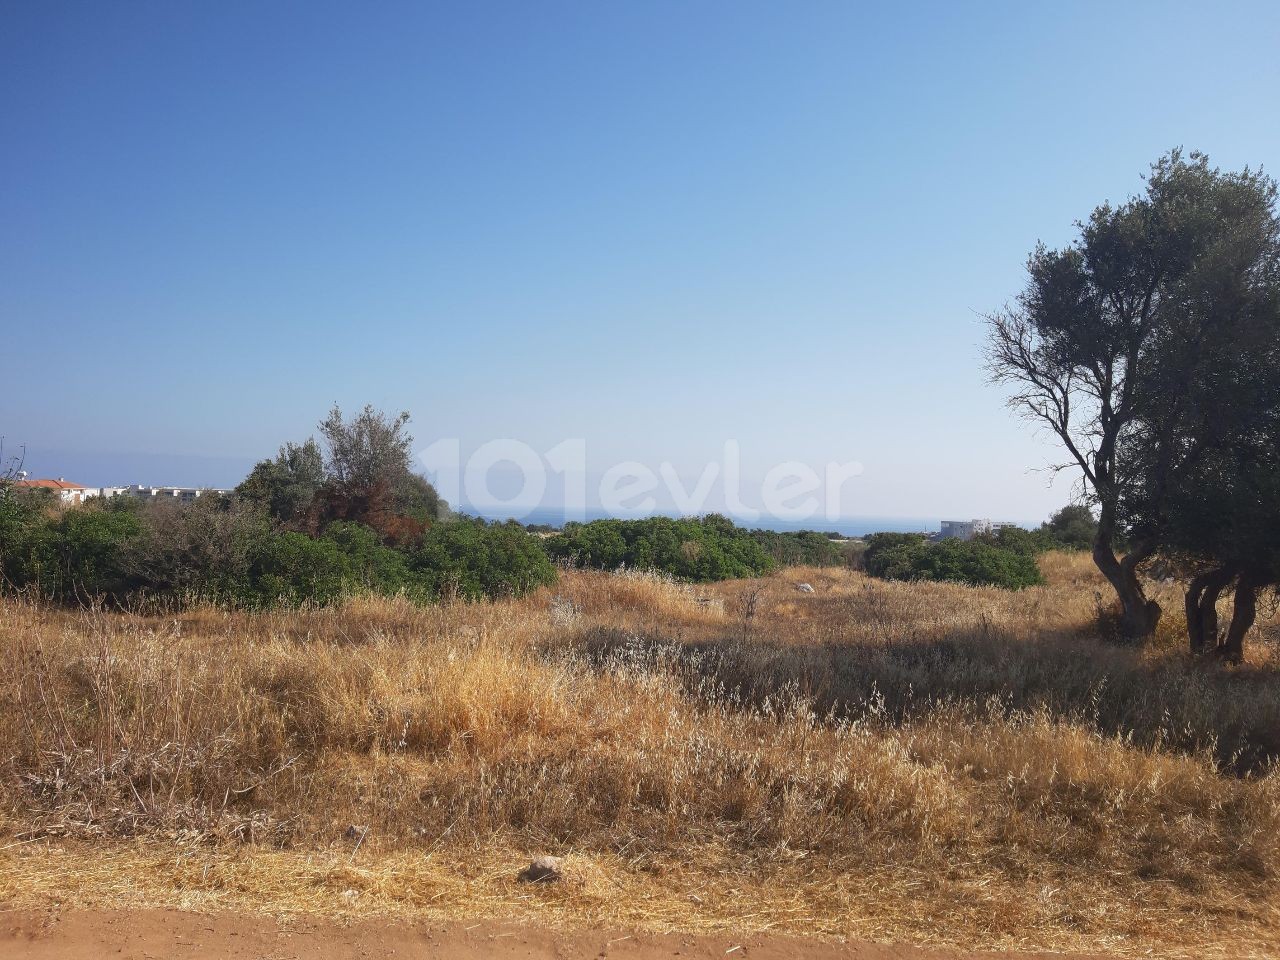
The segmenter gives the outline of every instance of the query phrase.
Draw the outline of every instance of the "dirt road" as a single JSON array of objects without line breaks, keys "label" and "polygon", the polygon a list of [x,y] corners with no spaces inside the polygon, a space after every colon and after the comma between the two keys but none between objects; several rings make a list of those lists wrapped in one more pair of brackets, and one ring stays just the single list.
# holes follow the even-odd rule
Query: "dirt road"
[{"label": "dirt road", "polygon": [[868,944],[842,944],[755,935],[745,937],[639,933],[630,935],[618,931],[568,932],[502,923],[401,924],[363,920],[349,925],[314,919],[282,921],[230,914],[202,914],[171,910],[122,911],[94,910],[11,911],[0,913],[0,956],[6,960],[235,960],[357,960],[364,958],[441,958],[445,960],[569,960],[575,958],[717,960],[745,958],[760,960],[990,960],[1066,960],[1062,954],[976,954]]}]

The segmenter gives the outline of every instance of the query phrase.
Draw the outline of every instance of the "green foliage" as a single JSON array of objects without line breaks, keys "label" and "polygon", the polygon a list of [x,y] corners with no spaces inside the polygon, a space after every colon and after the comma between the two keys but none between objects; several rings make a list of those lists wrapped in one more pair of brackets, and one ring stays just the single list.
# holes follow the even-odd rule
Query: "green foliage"
[{"label": "green foliage", "polygon": [[420,547],[410,556],[410,564],[423,589],[436,596],[444,598],[456,597],[470,600],[507,595],[519,595],[556,581],[556,572],[538,538],[530,535],[517,523],[486,523],[481,519],[459,518],[429,527]]},{"label": "green foliage", "polygon": [[[1142,193],[1119,205],[1102,204],[1079,227],[1079,238],[1063,249],[1036,248],[1028,261],[1028,284],[1014,305],[990,317],[990,365],[996,380],[1011,387],[1010,405],[1057,436],[1098,513],[1094,557],[1121,602],[1123,631],[1136,638],[1153,634],[1160,616],[1159,604],[1149,600],[1136,573],[1139,563],[1171,544],[1173,497],[1224,443],[1248,442],[1266,405],[1264,385],[1276,367],[1276,344],[1280,339],[1280,220],[1276,213],[1277,183],[1257,169],[1227,172],[1211,167],[1205,155],[1174,150],[1154,163]],[[1198,553],[1219,554],[1216,544],[1204,543]],[[1245,428],[1232,437],[1231,423]],[[1114,555],[1123,542],[1125,558]]]},{"label": "green foliage", "polygon": [[295,606],[304,603],[330,604],[352,592],[352,562],[332,540],[312,538],[296,532],[287,531],[263,540],[251,559],[251,574],[247,588],[235,598],[243,606]]},{"label": "green foliage", "polygon": [[752,536],[776,564],[784,566],[817,566],[822,567],[848,565],[849,553],[841,543],[833,541],[828,534],[811,531],[781,532],[766,530],[753,530]]},{"label": "green foliage", "polygon": [[332,603],[359,592],[406,596],[420,602],[449,597],[473,599],[521,594],[555,580],[555,570],[540,542],[516,524],[495,525],[454,518],[430,482],[412,471],[407,413],[391,417],[368,407],[349,420],[335,406],[320,426],[325,449],[314,440],[282,446],[276,458],[259,462],[231,497],[202,497],[191,503],[146,503],[126,496],[63,511],[50,498],[18,492],[5,472],[0,492],[0,589],[25,591],[64,602],[106,601],[122,605],[144,600],[176,605],[210,601],[240,607]]},{"label": "green foliage", "polygon": [[326,529],[322,539],[334,545],[347,562],[347,586],[387,595],[406,592],[420,598],[422,594],[419,584],[415,584],[407,554],[384,545],[377,532],[370,528],[353,522],[338,522]]},{"label": "green foliage", "polygon": [[303,516],[326,479],[323,454],[313,438],[302,444],[288,443],[281,447],[277,459],[260,461],[236,490],[237,496],[260,505],[274,518],[286,522],[297,520]]},{"label": "green foliage", "polygon": [[36,575],[33,570],[35,540],[44,535],[47,524],[46,519],[29,498],[10,489],[0,491],[0,572],[6,585],[21,587],[33,581]]},{"label": "green foliage", "polygon": [[633,520],[609,519],[567,524],[562,533],[546,540],[546,548],[552,557],[577,567],[612,570],[623,566],[657,570],[685,580],[703,582],[758,576],[774,568],[776,563],[753,533],[737,526],[726,517],[713,514],[701,518],[677,519],[662,517]]},{"label": "green foliage", "polygon": [[1041,527],[1039,532],[1049,538],[1055,546],[1061,549],[1082,550],[1091,550],[1097,531],[1097,521],[1090,509],[1083,505],[1067,505],[1053,514]]},{"label": "green foliage", "polygon": [[318,538],[279,527],[258,507],[242,500],[220,501],[206,497],[189,504],[166,503],[125,510],[93,506],[51,513],[35,508],[27,497],[0,497],[0,570],[5,588],[25,590],[54,601],[76,603],[104,600],[121,606],[145,600],[181,605],[204,601],[249,608],[333,603],[353,594],[404,595],[417,602],[456,597],[468,599],[516,595],[555,581],[555,570],[539,541],[515,524],[491,525],[461,518],[433,525],[417,547],[407,551],[386,546],[377,531],[353,522],[333,523]]},{"label": "green foliage", "polygon": [[981,534],[973,538],[976,542],[983,543],[1024,556],[1033,557],[1055,548],[1056,544],[1051,538],[1040,531],[1029,531],[1020,527],[1002,527],[991,533]]},{"label": "green foliage", "polygon": [[64,598],[80,593],[88,598],[117,593],[123,588],[126,576],[120,562],[120,546],[138,534],[141,526],[137,517],[126,513],[77,510],[64,513],[51,528],[51,535],[44,540],[45,561],[42,572],[42,593],[47,596]]},{"label": "green foliage", "polygon": [[967,541],[952,539],[931,543],[921,534],[883,533],[870,535],[864,561],[866,572],[883,579],[952,581],[976,585],[991,585],[1013,590],[1043,583],[1035,558],[1035,536],[1021,530],[1025,537],[1010,534],[1003,545],[997,537]]},{"label": "green foliage", "polygon": [[914,579],[915,566],[919,558],[929,547],[927,538],[923,534],[886,532],[873,534],[866,537],[867,548],[863,555],[864,570],[871,575],[885,579],[900,580]]},{"label": "green foliage", "polygon": [[989,585],[1016,590],[1044,582],[1033,556],[979,541],[946,540],[932,545],[927,549],[916,568],[916,578],[943,581],[951,581],[979,585]]},{"label": "green foliage", "polygon": [[120,546],[141,529],[137,519],[129,514],[88,510],[69,511],[51,519],[23,496],[0,498],[0,565],[7,585],[33,590],[43,597],[55,600],[89,600],[120,591],[125,579],[120,560]]}]

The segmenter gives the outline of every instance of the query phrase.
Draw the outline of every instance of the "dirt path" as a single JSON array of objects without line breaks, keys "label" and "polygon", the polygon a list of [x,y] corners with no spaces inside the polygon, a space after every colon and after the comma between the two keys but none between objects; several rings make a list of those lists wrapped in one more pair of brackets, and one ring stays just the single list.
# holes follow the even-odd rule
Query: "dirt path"
[{"label": "dirt path", "polygon": [[974,954],[866,944],[843,944],[756,935],[744,937],[667,934],[631,934],[613,931],[567,932],[506,923],[391,924],[367,920],[345,926],[331,921],[309,919],[284,922],[234,914],[202,914],[171,910],[114,911],[106,910],[0,911],[0,957],[9,960],[253,960],[353,960],[360,958],[441,958],[445,960],[612,958],[642,960],[673,957],[689,960],[754,958],[758,960],[969,960],[982,957],[1015,960],[1067,960],[1063,954]]}]

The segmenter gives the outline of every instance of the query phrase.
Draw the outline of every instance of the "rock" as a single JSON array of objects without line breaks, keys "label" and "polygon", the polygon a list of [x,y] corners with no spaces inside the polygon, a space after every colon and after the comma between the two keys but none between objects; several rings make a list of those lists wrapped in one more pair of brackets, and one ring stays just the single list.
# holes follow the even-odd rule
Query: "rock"
[{"label": "rock", "polygon": [[543,856],[535,859],[519,874],[519,880],[527,882],[555,882],[563,879],[563,864],[561,858],[550,856]]},{"label": "rock", "polygon": [[816,592],[813,586],[806,582],[797,584],[796,588],[799,592],[812,594]]}]

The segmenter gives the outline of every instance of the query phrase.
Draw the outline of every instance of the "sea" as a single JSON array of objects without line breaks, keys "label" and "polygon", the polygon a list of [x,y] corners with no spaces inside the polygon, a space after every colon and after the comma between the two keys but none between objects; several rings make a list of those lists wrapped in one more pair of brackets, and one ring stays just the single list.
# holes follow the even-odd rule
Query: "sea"
[{"label": "sea", "polygon": [[[743,518],[727,514],[739,526],[783,532],[794,532],[804,530],[858,537],[877,532],[935,532],[940,529],[940,517],[889,517],[853,516],[832,520],[819,516],[803,520],[792,520],[762,515],[757,518]],[[459,508],[459,512],[494,520],[515,519],[526,525],[545,525],[558,528],[563,526],[568,519],[584,519],[581,515],[577,517],[567,517],[563,509],[540,507],[525,511],[472,509],[464,505]],[[595,511],[588,509],[585,513],[585,520],[607,519],[612,515],[604,511]],[[679,517],[676,513],[655,512],[646,516],[658,516]]]}]

